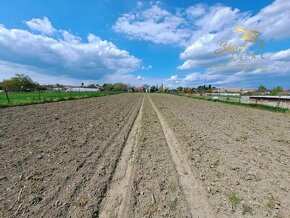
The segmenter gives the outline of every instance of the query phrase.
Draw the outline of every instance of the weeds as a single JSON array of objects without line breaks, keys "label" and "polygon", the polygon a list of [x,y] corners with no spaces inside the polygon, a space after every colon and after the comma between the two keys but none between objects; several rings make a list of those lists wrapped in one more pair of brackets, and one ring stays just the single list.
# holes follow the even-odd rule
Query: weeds
[{"label": "weeds", "polygon": [[229,201],[232,205],[232,209],[234,212],[236,208],[240,203],[241,199],[237,197],[239,196],[236,195],[236,193],[232,192],[228,193],[225,195],[227,196]]},{"label": "weeds", "polygon": [[31,204],[38,204],[41,200],[42,202],[42,197],[38,196],[36,196],[32,199]]},{"label": "weeds", "polygon": [[213,163],[209,165],[209,168],[213,169],[217,168],[218,164],[219,166],[219,161],[218,160]]},{"label": "weeds", "polygon": [[172,202],[171,202],[169,206],[171,211],[176,211],[177,207],[177,199],[176,199]]},{"label": "weeds", "polygon": [[246,135],[241,135],[240,137],[236,139],[236,141],[245,142],[247,141],[249,137]]},{"label": "weeds", "polygon": [[77,205],[80,207],[85,207],[87,204],[89,200],[87,196],[81,196],[77,201]]},{"label": "weeds", "polygon": [[264,203],[267,209],[271,210],[274,209],[275,204],[275,200],[273,196],[267,196],[264,201]]},{"label": "weeds", "polygon": [[44,187],[42,186],[35,186],[37,187],[33,187],[31,190],[31,193],[36,194],[42,194],[44,191]]},{"label": "weeds", "polygon": [[175,193],[177,190],[177,189],[176,185],[173,185],[173,183],[170,187],[171,192]]},{"label": "weeds", "polygon": [[243,215],[248,214],[253,215],[253,210],[249,205],[245,204],[242,205],[243,211],[242,213]]}]

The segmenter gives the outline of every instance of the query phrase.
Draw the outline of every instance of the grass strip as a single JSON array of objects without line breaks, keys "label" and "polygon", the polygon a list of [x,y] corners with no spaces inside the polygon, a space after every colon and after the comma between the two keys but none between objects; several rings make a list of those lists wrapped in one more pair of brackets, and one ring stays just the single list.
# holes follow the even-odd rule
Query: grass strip
[{"label": "grass strip", "polygon": [[0,101],[0,108],[5,108],[9,107],[22,106],[28,105],[41,104],[55,102],[73,100],[82,99],[98,97],[104,96],[113,95],[124,93],[125,92],[113,91],[107,91],[103,92],[98,92],[93,94],[87,93],[89,94],[83,93],[83,95],[79,95],[78,93],[72,96],[66,96],[68,95],[60,96],[51,96],[48,93],[46,97],[44,93],[40,98],[36,97],[30,97],[31,93],[20,93],[16,93],[15,95],[17,95],[17,99],[13,100],[13,97],[10,103],[8,103],[5,98],[5,100]]},{"label": "grass strip", "polygon": [[250,103],[249,104],[238,102],[229,101],[221,100],[214,100],[211,98],[207,98],[196,96],[190,96],[178,94],[174,94],[174,95],[186,97],[195,99],[209,101],[222,103],[231,105],[235,105],[247,107],[253,108],[270,111],[275,112],[285,113],[290,112],[290,110],[286,108],[284,108],[272,106],[260,104]]}]

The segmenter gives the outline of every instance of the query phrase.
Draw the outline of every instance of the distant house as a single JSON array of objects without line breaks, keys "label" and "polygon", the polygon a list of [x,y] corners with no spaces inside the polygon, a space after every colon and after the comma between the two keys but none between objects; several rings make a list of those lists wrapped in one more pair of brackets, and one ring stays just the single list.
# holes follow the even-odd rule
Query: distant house
[{"label": "distant house", "polygon": [[102,86],[97,86],[95,87],[101,91],[105,90],[104,89],[104,87]]},{"label": "distant house", "polygon": [[133,91],[138,92],[145,92],[146,89],[143,87],[138,87],[133,89],[135,90]]},{"label": "distant house", "polygon": [[162,90],[164,91],[168,91],[168,87],[166,86],[162,86]]},{"label": "distant house", "polygon": [[244,93],[249,93],[254,92],[257,90],[254,88],[243,88],[242,91]]},{"label": "distant house", "polygon": [[79,88],[83,88],[79,86],[75,86],[69,85],[68,86],[64,86],[65,91],[66,90],[68,89]]},{"label": "distant house", "polygon": [[284,89],[283,91],[278,94],[282,95],[290,95],[290,90],[286,90]]},{"label": "distant house", "polygon": [[62,91],[64,89],[60,87],[55,87],[57,88],[53,88],[53,91]]},{"label": "distant house", "polygon": [[240,93],[242,89],[240,88],[214,88],[213,91],[213,93]]},{"label": "distant house", "polygon": [[98,92],[101,90],[97,88],[69,88],[65,91],[68,92]]}]

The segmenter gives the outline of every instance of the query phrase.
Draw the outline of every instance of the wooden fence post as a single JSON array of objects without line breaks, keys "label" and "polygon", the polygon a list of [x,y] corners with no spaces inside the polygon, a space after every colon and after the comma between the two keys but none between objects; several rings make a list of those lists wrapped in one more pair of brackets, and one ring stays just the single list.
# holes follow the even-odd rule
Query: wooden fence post
[{"label": "wooden fence post", "polygon": [[10,101],[6,88],[4,88],[4,89],[8,103],[10,103]]}]

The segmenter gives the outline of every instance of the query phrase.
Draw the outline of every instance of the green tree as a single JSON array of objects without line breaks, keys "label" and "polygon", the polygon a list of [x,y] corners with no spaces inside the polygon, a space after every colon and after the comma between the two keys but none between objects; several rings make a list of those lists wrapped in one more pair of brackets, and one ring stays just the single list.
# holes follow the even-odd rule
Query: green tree
[{"label": "green tree", "polygon": [[278,86],[274,88],[270,91],[271,96],[272,95],[279,95],[279,92],[280,94],[283,90],[284,89],[280,86]]},{"label": "green tree", "polygon": [[32,80],[30,77],[24,74],[16,74],[15,76],[7,80],[3,80],[2,85],[7,91],[21,91],[34,90],[41,86],[40,85]]},{"label": "green tree", "polygon": [[264,85],[260,85],[258,88],[258,92],[261,93],[263,93],[267,91],[266,87]]},{"label": "green tree", "polygon": [[150,92],[157,92],[158,91],[157,87],[153,85],[152,87],[151,85]]},{"label": "green tree", "polygon": [[116,91],[126,91],[128,88],[129,87],[125,84],[121,83],[115,83],[113,86],[113,90]]},{"label": "green tree", "polygon": [[113,85],[110,83],[107,83],[103,84],[103,86],[104,90],[109,91],[113,90]]}]

